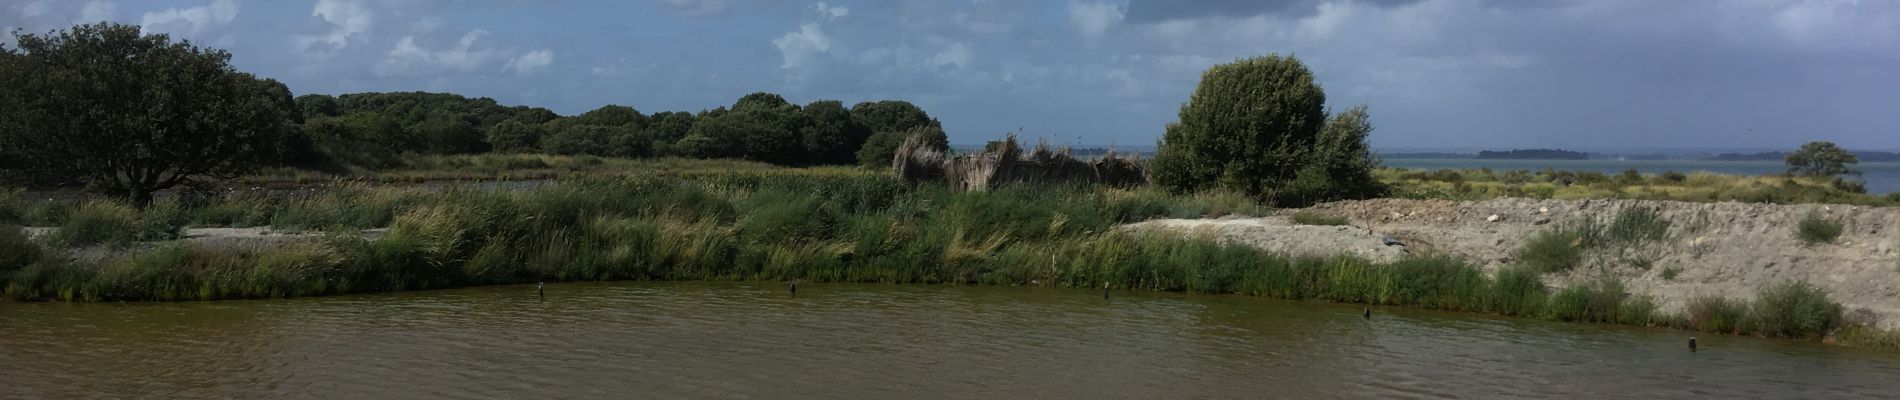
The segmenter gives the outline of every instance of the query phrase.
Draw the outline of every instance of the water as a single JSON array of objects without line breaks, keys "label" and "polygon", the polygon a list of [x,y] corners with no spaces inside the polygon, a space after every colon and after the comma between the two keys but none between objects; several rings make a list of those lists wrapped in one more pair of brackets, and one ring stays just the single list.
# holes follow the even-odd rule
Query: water
[{"label": "water", "polygon": [[[1471,169],[1487,167],[1497,171],[1516,170],[1540,171],[1548,167],[1556,170],[1587,171],[1614,174],[1633,168],[1645,173],[1659,173],[1669,171],[1688,173],[1698,171],[1737,175],[1772,175],[1787,172],[1785,163],[1773,161],[1617,160],[1491,160],[1469,159],[1382,159],[1382,166],[1434,170],[1443,168],[1460,169]],[[1900,162],[1871,162],[1857,164],[1852,167],[1864,173],[1859,178],[1865,180],[1869,193],[1881,193],[1900,192]]]},{"label": "water", "polygon": [[536,300],[532,285],[290,300],[129,304],[0,304],[0,398],[984,398],[1871,398],[1900,394],[1900,356],[1793,341],[1703,336],[1703,352],[1685,352],[1683,332],[1522,320],[1400,309],[1376,309],[1373,320],[1362,320],[1359,307],[1238,297],[1118,292],[1105,302],[1096,291],[1005,287],[804,285],[795,299],[777,285],[616,283],[549,285],[547,301]]}]

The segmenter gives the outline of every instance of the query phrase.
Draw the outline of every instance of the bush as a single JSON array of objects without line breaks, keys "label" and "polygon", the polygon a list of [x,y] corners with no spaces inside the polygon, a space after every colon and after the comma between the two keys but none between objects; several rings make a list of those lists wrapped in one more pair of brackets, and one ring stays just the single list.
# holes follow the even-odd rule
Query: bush
[{"label": "bush", "polygon": [[1349,221],[1346,217],[1333,215],[1310,211],[1299,211],[1292,214],[1290,219],[1294,223],[1300,225],[1341,226],[1348,225]]},{"label": "bush", "polygon": [[1763,288],[1753,305],[1753,316],[1759,327],[1759,331],[1770,335],[1799,338],[1823,334],[1835,328],[1841,319],[1843,307],[1829,299],[1825,291],[1804,281],[1795,281]]},{"label": "bush", "polygon": [[0,226],[0,288],[4,287],[8,279],[18,270],[39,260],[44,252],[41,246],[29,239],[18,226]]},{"label": "bush", "polygon": [[143,215],[139,220],[138,228],[134,235],[135,240],[142,241],[164,241],[180,239],[183,235],[183,228],[189,221],[191,216],[184,211],[177,202],[161,202],[148,207]]},{"label": "bush", "polygon": [[1685,310],[1690,326],[1694,329],[1703,332],[1730,334],[1739,334],[1747,330],[1746,319],[1749,313],[1749,305],[1744,301],[1734,300],[1718,295],[1696,297],[1689,300],[1685,305]]},{"label": "bush", "polygon": [[1843,224],[1836,220],[1826,218],[1817,212],[1812,212],[1802,219],[1797,226],[1797,237],[1806,244],[1813,245],[1834,242],[1843,232]]},{"label": "bush", "polygon": [[1603,236],[1611,245],[1629,246],[1664,240],[1668,237],[1671,222],[1663,218],[1655,208],[1637,206],[1620,210],[1606,229]]},{"label": "bush", "polygon": [[1486,302],[1487,311],[1504,315],[1527,316],[1537,314],[1543,307],[1548,295],[1548,288],[1542,283],[1541,276],[1543,271],[1520,266],[1499,270],[1489,289],[1489,296]]},{"label": "bush", "polygon": [[1585,237],[1576,229],[1559,228],[1540,232],[1534,235],[1517,251],[1515,258],[1518,264],[1536,271],[1545,273],[1567,271],[1578,265],[1582,258]]},{"label": "bush", "polygon": [[1631,300],[1631,296],[1620,282],[1613,279],[1605,279],[1600,281],[1568,287],[1553,295],[1549,303],[1549,313],[1553,318],[1564,321],[1589,322],[1616,322],[1621,323],[1634,322],[1638,317],[1647,322],[1648,316],[1653,314],[1654,305],[1645,299],[1630,305],[1624,303]]},{"label": "bush", "polygon": [[52,236],[52,241],[68,245],[87,245],[104,243],[123,244],[136,240],[141,227],[137,211],[130,206],[123,203],[103,200],[93,200],[82,204],[70,214],[59,228]]}]

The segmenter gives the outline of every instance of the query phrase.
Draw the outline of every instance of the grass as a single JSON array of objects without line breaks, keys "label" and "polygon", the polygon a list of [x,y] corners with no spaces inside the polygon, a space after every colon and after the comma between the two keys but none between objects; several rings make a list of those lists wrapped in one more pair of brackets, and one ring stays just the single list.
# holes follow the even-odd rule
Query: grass
[{"label": "grass", "polygon": [[[115,240],[113,228],[129,232],[161,231],[172,221],[260,221],[305,229],[344,228],[322,240],[294,242],[260,251],[202,247],[175,242],[103,260],[79,262],[44,256],[15,266],[4,286],[5,296],[20,300],[115,301],[264,298],[410,290],[547,281],[650,280],[712,280],[1033,285],[1243,294],[1274,298],[1405,306],[1584,322],[1655,325],[1702,318],[1660,316],[1650,298],[1633,295],[1615,281],[1602,281],[1553,291],[1542,282],[1542,273],[1574,267],[1588,248],[1638,245],[1667,237],[1670,223],[1652,210],[1628,209],[1606,222],[1578,221],[1539,235],[1519,253],[1520,265],[1489,275],[1462,260],[1426,255],[1382,263],[1354,257],[1293,257],[1248,247],[1172,236],[1122,232],[1115,226],[1151,218],[1262,214],[1268,210],[1240,196],[1218,193],[1178,196],[1154,190],[1083,187],[1005,187],[991,192],[962,193],[935,186],[910,187],[879,174],[834,169],[573,179],[526,190],[491,190],[459,185],[427,190],[349,184],[282,198],[234,192],[170,211],[162,205],[143,212],[110,202],[87,202],[66,213],[66,234]],[[1810,285],[1766,291],[1747,308],[1747,322],[1710,328],[1794,337],[1813,336],[1839,327],[1839,308]],[[387,226],[388,233],[370,240],[349,230]]]},{"label": "grass", "polygon": [[1343,226],[1348,224],[1349,220],[1345,217],[1310,211],[1299,211],[1292,214],[1290,218],[1293,223],[1301,225],[1338,226]]},{"label": "grass", "polygon": [[1685,314],[1689,328],[1703,332],[1730,334],[1739,334],[1750,329],[1749,302],[1736,300],[1717,295],[1692,298],[1685,305]]},{"label": "grass", "polygon": [[93,200],[81,204],[66,217],[64,222],[50,237],[53,242],[71,246],[102,244],[127,244],[137,239],[142,227],[137,209],[120,202],[105,200]]},{"label": "grass", "polygon": [[1418,171],[1399,168],[1386,168],[1375,171],[1375,177],[1392,188],[1395,197],[1476,200],[1507,197],[1554,199],[1634,199],[1715,202],[1730,201],[1785,204],[1827,203],[1879,206],[1900,205],[1900,196],[1892,195],[1881,196],[1864,193],[1864,188],[1849,181],[1827,178],[1725,175],[1702,172],[1688,173],[1632,174],[1630,170],[1613,177],[1599,173],[1548,170],[1538,171],[1496,171],[1485,169]]},{"label": "grass", "polygon": [[1840,221],[1827,218],[1816,212],[1811,212],[1798,222],[1796,229],[1796,237],[1804,243],[1810,245],[1833,243],[1843,233],[1843,225]]}]

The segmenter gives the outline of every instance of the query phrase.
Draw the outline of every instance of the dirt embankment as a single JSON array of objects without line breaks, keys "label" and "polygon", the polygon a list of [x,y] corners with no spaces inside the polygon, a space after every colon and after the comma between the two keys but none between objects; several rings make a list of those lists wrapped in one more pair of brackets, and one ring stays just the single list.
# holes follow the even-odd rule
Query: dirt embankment
[{"label": "dirt embankment", "polygon": [[[1749,299],[1763,286],[1793,280],[1805,280],[1826,289],[1836,301],[1885,329],[1900,329],[1900,231],[1900,209],[1836,205],[1790,205],[1622,200],[1567,200],[1499,199],[1470,202],[1431,200],[1378,199],[1324,204],[1307,210],[1348,217],[1350,226],[1305,226],[1292,224],[1284,215],[1264,218],[1201,220],[1159,220],[1130,225],[1129,230],[1158,228],[1213,235],[1219,239],[1294,254],[1353,254],[1379,260],[1393,260],[1407,253],[1438,252],[1474,262],[1491,272],[1513,263],[1515,252],[1536,233],[1584,218],[1607,222],[1628,207],[1650,207],[1670,222],[1668,239],[1629,249],[1587,252],[1579,268],[1545,277],[1552,287],[1564,287],[1600,277],[1618,278],[1633,292],[1654,296],[1664,312],[1679,311],[1684,300],[1706,294]],[[1798,223],[1812,213],[1844,222],[1844,232],[1832,243],[1807,245],[1795,235]],[[1388,246],[1388,239],[1402,242],[1404,246]]]}]

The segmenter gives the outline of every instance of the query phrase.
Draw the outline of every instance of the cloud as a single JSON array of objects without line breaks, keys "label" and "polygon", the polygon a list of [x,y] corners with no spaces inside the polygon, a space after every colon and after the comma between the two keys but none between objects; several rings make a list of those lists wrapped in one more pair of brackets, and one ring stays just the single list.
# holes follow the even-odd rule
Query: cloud
[{"label": "cloud", "polygon": [[849,15],[849,9],[842,5],[834,6],[830,6],[825,2],[819,2],[814,5],[814,9],[828,20],[835,20],[843,18]]},{"label": "cloud", "polygon": [[706,16],[723,14],[727,9],[727,5],[725,0],[656,0],[656,1],[677,13],[692,16]]},{"label": "cloud", "polygon": [[23,4],[19,9],[20,15],[24,18],[35,18],[45,14],[48,10],[48,4],[43,0]]},{"label": "cloud", "polygon": [[207,5],[182,9],[174,8],[161,11],[144,13],[140,23],[145,29],[178,33],[194,36],[213,26],[219,27],[230,24],[238,14],[239,4],[232,0],[215,0]]},{"label": "cloud", "polygon": [[1068,16],[1071,23],[1079,32],[1089,37],[1102,37],[1107,29],[1124,19],[1124,11],[1119,5],[1107,3],[1100,3],[1077,1],[1070,1],[1068,9]]},{"label": "cloud", "polygon": [[781,69],[796,69],[810,66],[818,56],[829,52],[832,45],[832,39],[824,33],[818,23],[807,23],[800,26],[799,30],[787,33],[774,40],[773,43],[781,53],[782,60]]},{"label": "cloud", "polygon": [[78,23],[88,23],[112,20],[116,17],[117,11],[117,5],[109,1],[90,1],[84,5],[81,11],[80,17],[73,22]]},{"label": "cloud", "polygon": [[[298,50],[318,59],[326,59],[350,45],[352,39],[366,40],[376,14],[357,1],[349,0],[319,0],[313,8],[311,15],[320,18],[333,26],[328,33],[320,35],[298,35],[293,38],[293,42],[297,44]],[[323,48],[316,48],[318,44],[328,45]]]},{"label": "cloud", "polygon": [[[1271,15],[1290,18],[1304,18],[1321,11],[1318,6],[1331,0],[1276,0],[1272,1],[1252,0],[1130,0],[1127,10],[1127,21],[1133,23],[1152,23],[1172,20],[1214,17],[1248,17],[1262,15]],[[1364,4],[1380,8],[1390,8],[1407,6],[1429,0],[1356,0],[1355,4]],[[1555,3],[1550,0],[1511,0],[1499,2],[1509,6],[1537,3]]]},{"label": "cloud", "polygon": [[[478,49],[474,46],[481,38],[489,35],[487,31],[477,29],[466,32],[453,46],[438,50],[432,50],[418,45],[414,36],[405,36],[388,52],[385,58],[376,68],[376,74],[383,76],[394,76],[433,70],[444,70],[460,72],[469,72],[477,70],[492,60],[498,58],[498,54],[492,49]],[[547,54],[550,62],[552,56],[551,52]]]},{"label": "cloud", "polygon": [[1334,1],[1330,1],[1316,6],[1316,13],[1310,16],[1301,18],[1298,24],[1300,34],[1307,38],[1318,39],[1327,39],[1332,37],[1338,30],[1353,14],[1353,6],[1349,3],[1345,3]]},{"label": "cloud", "polygon": [[520,75],[528,75],[536,72],[550,65],[553,59],[553,52],[549,49],[538,49],[515,57],[511,59],[504,65],[503,70],[507,72],[511,70]]}]

